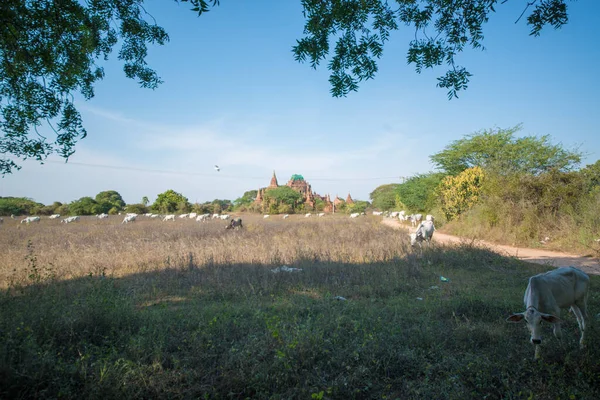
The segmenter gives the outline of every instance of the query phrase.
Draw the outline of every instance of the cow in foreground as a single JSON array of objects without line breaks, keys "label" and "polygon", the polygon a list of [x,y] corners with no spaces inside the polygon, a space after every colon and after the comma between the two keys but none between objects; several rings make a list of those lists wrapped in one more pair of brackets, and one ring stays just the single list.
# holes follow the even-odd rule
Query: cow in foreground
[{"label": "cow in foreground", "polygon": [[226,226],[226,229],[231,229],[239,227],[239,228],[243,228],[242,221],[242,219],[240,218],[234,218],[229,222],[231,223]]},{"label": "cow in foreground", "polygon": [[580,346],[584,346],[586,320],[587,316],[587,302],[590,279],[586,273],[574,267],[563,267],[530,277],[524,296],[525,312],[513,314],[507,318],[507,322],[520,322],[525,320],[531,333],[530,342],[535,345],[535,359],[539,358],[539,346],[542,341],[540,323],[545,321],[553,324],[554,335],[558,338],[562,337],[561,327],[560,310],[569,307],[576,317],[581,331]]},{"label": "cow in foreground", "polygon": [[428,244],[431,241],[435,228],[433,221],[422,221],[414,233],[409,234],[411,242],[411,246],[414,247],[418,242],[419,246],[425,240]]}]

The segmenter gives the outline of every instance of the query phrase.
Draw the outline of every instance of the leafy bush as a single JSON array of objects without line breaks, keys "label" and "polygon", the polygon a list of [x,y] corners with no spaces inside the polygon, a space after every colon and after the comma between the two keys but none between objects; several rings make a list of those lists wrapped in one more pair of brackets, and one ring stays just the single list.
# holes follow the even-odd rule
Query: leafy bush
[{"label": "leafy bush", "polygon": [[429,173],[425,174],[420,174],[410,178],[404,183],[398,186],[398,193],[400,202],[404,204],[410,212],[427,212],[435,207],[437,203],[437,197],[436,190],[445,175],[441,173]]},{"label": "leafy bush", "polygon": [[452,220],[468,210],[479,201],[484,178],[484,171],[479,167],[473,167],[465,170],[456,176],[447,176],[440,182],[439,189],[441,207],[447,219]]},{"label": "leafy bush", "polygon": [[126,206],[125,211],[129,213],[144,214],[148,212],[148,208],[142,204],[130,204]]},{"label": "leafy bush", "polygon": [[44,205],[27,198],[9,197],[0,197],[0,215],[8,216],[13,214],[16,215],[30,215],[34,214],[34,211],[41,209]]}]

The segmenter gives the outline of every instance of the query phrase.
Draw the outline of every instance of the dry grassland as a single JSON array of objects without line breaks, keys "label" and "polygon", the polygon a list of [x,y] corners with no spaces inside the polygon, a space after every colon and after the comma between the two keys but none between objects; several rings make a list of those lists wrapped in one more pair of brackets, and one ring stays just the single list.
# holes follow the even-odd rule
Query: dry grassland
[{"label": "dry grassland", "polygon": [[[133,224],[121,225],[122,217],[101,221],[90,217],[69,225],[45,219],[29,226],[8,219],[0,228],[0,398],[136,399],[140,398],[197,399],[585,399],[600,399],[600,333],[592,317],[588,329],[588,348],[578,349],[578,326],[573,316],[564,311],[563,340],[557,341],[546,326],[541,360],[535,361],[525,328],[504,321],[511,312],[522,311],[522,297],[529,276],[545,269],[466,245],[455,247],[433,246],[421,252],[410,249],[406,235],[380,223],[380,218],[336,216],[306,219],[297,215],[285,220],[275,216],[265,220],[256,215],[243,215],[244,229],[227,231],[223,220],[200,223],[190,220],[163,222],[142,217]],[[593,275],[589,306],[593,316],[600,310],[599,277]],[[271,272],[282,265],[303,269],[297,272]]]}]

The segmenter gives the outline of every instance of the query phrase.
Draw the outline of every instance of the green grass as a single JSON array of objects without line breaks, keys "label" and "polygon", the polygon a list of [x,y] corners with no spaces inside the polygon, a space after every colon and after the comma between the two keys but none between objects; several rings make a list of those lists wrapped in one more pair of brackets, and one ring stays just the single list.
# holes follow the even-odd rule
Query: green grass
[{"label": "green grass", "polygon": [[[212,260],[175,251],[168,264],[140,266],[137,270],[106,275],[103,269],[64,280],[43,271],[61,269],[39,264],[35,245],[23,267],[28,273],[5,289],[0,296],[0,398],[136,398],[229,399],[480,399],[485,398],[600,399],[599,331],[591,317],[586,350],[578,350],[579,331],[574,316],[565,311],[562,343],[553,337],[547,325],[541,360],[533,361],[533,349],[525,326],[504,322],[509,313],[523,310],[522,298],[529,276],[546,269],[471,247],[434,248],[420,255],[407,251],[397,232],[369,222],[340,222],[295,222],[286,226],[260,221],[249,232],[235,233],[239,248],[248,245],[245,255],[223,254],[225,250],[213,247]],[[255,234],[279,243],[279,253],[270,253],[271,261],[254,262],[260,257],[251,251]],[[325,239],[308,235],[309,230],[328,233],[344,228],[336,243],[321,248],[315,243]],[[600,280],[593,275],[589,308],[594,316],[600,304],[596,288]],[[296,273],[271,273],[271,269],[281,265],[277,257],[288,259],[287,264],[304,270]],[[388,253],[378,246],[386,242],[400,244]],[[206,234],[196,245],[212,243],[216,236]],[[351,246],[355,242],[364,246],[359,254]],[[442,275],[451,282],[439,281]]]}]

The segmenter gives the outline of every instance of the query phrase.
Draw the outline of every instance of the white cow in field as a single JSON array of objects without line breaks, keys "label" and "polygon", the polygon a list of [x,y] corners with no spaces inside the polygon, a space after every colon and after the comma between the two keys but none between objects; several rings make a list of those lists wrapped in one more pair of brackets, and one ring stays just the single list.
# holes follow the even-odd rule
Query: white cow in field
[{"label": "white cow in field", "polygon": [[267,214],[263,216],[263,219],[269,218],[270,215]]},{"label": "white cow in field", "polygon": [[380,216],[384,213],[383,212],[377,211],[373,211],[372,214],[376,216]]},{"label": "white cow in field", "polygon": [[135,215],[128,215],[123,219],[122,224],[127,224],[136,220],[137,216]]},{"label": "white cow in field", "polygon": [[48,217],[50,219],[56,219],[60,218],[60,214],[53,214]]},{"label": "white cow in field", "polygon": [[311,217],[312,214],[310,213],[306,213],[305,216],[305,218],[307,218]]},{"label": "white cow in field", "polygon": [[423,221],[418,227],[415,233],[409,234],[411,241],[411,246],[415,246],[418,242],[420,244],[424,241],[430,243],[432,237],[435,230],[435,227],[433,221]]},{"label": "white cow in field", "polygon": [[27,217],[20,221],[21,225],[23,223],[29,224],[33,222],[35,222],[39,223],[40,221],[40,217],[38,216],[30,216],[32,217]]},{"label": "white cow in field", "polygon": [[224,220],[228,220],[230,217],[230,215],[226,214],[225,215],[221,215],[220,218],[220,219]]},{"label": "white cow in field", "polygon": [[70,224],[68,223],[76,222],[80,220],[80,217],[78,216],[70,216],[72,217],[68,217],[62,220],[61,223]]},{"label": "white cow in field", "polygon": [[188,218],[188,215],[190,214],[183,214],[179,215],[179,218],[183,219],[184,218]]},{"label": "white cow in field", "polygon": [[212,215],[212,219],[215,219],[220,218],[220,214],[216,213]]},{"label": "white cow in field", "polygon": [[284,214],[286,215],[282,215],[284,216],[281,218],[286,219],[289,217],[289,214]]},{"label": "white cow in field", "polygon": [[318,217],[322,217],[325,216],[325,213],[318,213],[318,215],[317,213]]},{"label": "white cow in field", "polygon": [[580,346],[584,347],[585,332],[587,313],[587,302],[590,280],[589,276],[579,269],[572,267],[564,267],[530,277],[524,296],[525,312],[513,314],[507,318],[507,322],[520,322],[525,320],[531,333],[530,342],[535,345],[535,358],[539,358],[539,346],[542,340],[540,324],[542,320],[553,324],[554,335],[558,338],[562,337],[561,327],[560,310],[569,307],[576,317],[581,331]]},{"label": "white cow in field", "polygon": [[175,215],[171,214],[172,215],[167,215],[163,218],[163,222],[171,220],[171,221],[175,221]]},{"label": "white cow in field", "polygon": [[210,215],[208,214],[202,214],[204,215],[199,215],[196,217],[196,221],[198,222],[203,221],[201,222],[206,222],[208,219]]},{"label": "white cow in field", "polygon": [[161,215],[159,214],[152,214],[151,213],[150,218],[154,219],[157,218],[161,218]]},{"label": "white cow in field", "polygon": [[352,213],[351,215],[350,213],[350,218],[358,218],[360,215],[360,213]]},{"label": "white cow in field", "polygon": [[191,219],[192,219],[196,218],[198,214],[193,212],[191,213],[187,216]]},{"label": "white cow in field", "polygon": [[108,218],[108,214],[103,213],[96,216],[98,217],[96,218],[101,219],[106,219]]}]

